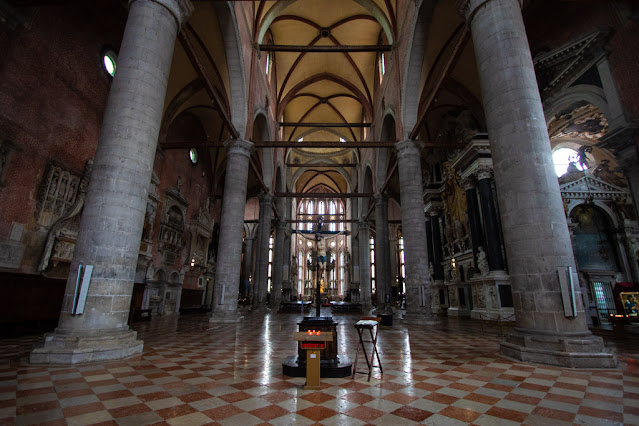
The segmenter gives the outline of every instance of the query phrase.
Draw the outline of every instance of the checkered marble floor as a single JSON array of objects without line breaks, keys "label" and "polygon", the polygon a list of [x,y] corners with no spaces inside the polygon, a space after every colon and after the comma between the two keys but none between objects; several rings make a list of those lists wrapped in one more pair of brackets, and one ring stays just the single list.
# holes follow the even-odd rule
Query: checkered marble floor
[{"label": "checkered marble floor", "polygon": [[[318,391],[303,390],[304,378],[283,377],[281,364],[287,356],[296,354],[296,343],[291,340],[301,315],[247,313],[238,325],[210,325],[205,315],[156,318],[151,322],[133,325],[145,343],[144,355],[126,361],[76,366],[34,366],[27,364],[24,357],[38,336],[0,342],[0,425],[52,424],[187,425],[215,424],[228,425],[362,425],[366,424],[399,425],[419,423],[437,425],[486,425],[639,424],[639,372],[633,360],[639,352],[639,339],[614,340],[613,336],[606,337],[607,344],[616,348],[622,361],[618,369],[596,370],[578,370],[520,363],[498,356],[500,336],[496,330],[481,328],[477,322],[446,319],[437,327],[403,325],[398,321],[391,327],[380,327],[378,346],[384,372],[375,371],[369,383],[363,373],[353,379],[322,379],[323,388]],[[338,322],[339,352],[353,358],[357,347],[356,314],[333,315]]]}]

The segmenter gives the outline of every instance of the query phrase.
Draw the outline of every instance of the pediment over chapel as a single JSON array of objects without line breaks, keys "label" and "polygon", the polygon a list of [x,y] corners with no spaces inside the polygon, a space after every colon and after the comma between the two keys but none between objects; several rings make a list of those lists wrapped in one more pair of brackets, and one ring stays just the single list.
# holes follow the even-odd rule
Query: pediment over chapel
[{"label": "pediment over chapel", "polygon": [[560,185],[560,190],[563,198],[587,198],[591,196],[595,199],[615,199],[628,197],[630,194],[627,189],[607,182],[590,174],[584,174],[584,176],[576,180],[569,182]]}]

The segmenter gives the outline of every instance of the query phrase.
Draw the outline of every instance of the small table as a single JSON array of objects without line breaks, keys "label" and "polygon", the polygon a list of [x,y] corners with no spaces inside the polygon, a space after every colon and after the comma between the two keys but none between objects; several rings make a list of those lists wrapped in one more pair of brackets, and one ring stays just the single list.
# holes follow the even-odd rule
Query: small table
[{"label": "small table", "polygon": [[[368,367],[368,381],[370,381],[372,370],[374,368],[379,368],[383,374],[383,370],[376,345],[379,326],[380,318],[371,318],[365,317],[358,321],[355,325],[356,330],[358,331],[359,341],[356,353],[353,369],[352,378],[358,373],[357,368],[358,358],[361,347]],[[365,347],[365,343],[372,343],[372,350],[370,360],[368,358],[367,352]],[[368,330],[371,340],[364,340],[363,333],[364,335],[364,330]],[[375,358],[377,358],[378,364],[376,367],[374,364]],[[362,374],[367,374],[364,372],[358,372]]]}]

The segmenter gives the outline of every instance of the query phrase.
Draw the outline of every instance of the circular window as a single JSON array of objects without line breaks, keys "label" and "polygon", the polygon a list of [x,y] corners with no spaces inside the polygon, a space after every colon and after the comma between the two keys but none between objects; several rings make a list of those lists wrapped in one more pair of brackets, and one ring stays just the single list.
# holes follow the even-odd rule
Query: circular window
[{"label": "circular window", "polygon": [[109,50],[104,53],[103,58],[103,64],[106,71],[109,75],[113,77],[115,73],[116,69],[116,64],[117,56],[114,52]]},{"label": "circular window", "polygon": [[559,148],[553,152],[552,158],[555,166],[555,170],[558,177],[564,175],[568,170],[569,166],[572,162],[579,171],[583,171],[582,165],[578,161],[578,152],[572,149],[568,148]]},{"label": "circular window", "polygon": [[195,148],[191,148],[189,152],[189,156],[190,160],[193,164],[196,164],[198,160],[198,153],[196,149]]}]

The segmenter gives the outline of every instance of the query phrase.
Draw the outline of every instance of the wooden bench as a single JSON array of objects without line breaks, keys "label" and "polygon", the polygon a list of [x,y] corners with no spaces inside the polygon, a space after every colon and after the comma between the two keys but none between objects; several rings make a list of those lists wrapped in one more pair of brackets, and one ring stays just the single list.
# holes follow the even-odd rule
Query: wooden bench
[{"label": "wooden bench", "polygon": [[307,312],[309,311],[311,306],[311,302],[294,301],[290,302],[280,302],[280,306],[279,311],[282,312],[301,312],[303,306],[304,311]]},{"label": "wooden bench", "polygon": [[333,301],[329,304],[331,304],[332,311],[351,312],[362,312],[362,305],[359,303],[343,302],[337,301]]}]

